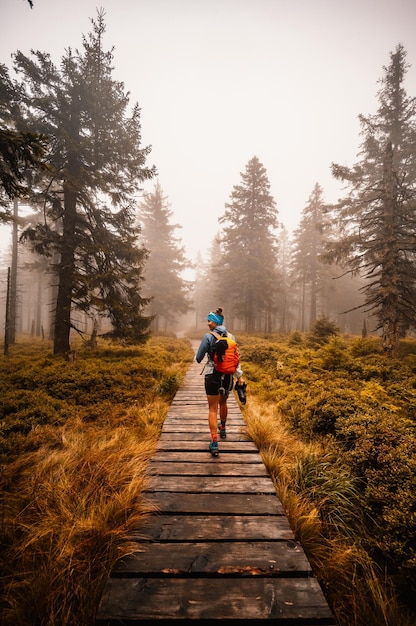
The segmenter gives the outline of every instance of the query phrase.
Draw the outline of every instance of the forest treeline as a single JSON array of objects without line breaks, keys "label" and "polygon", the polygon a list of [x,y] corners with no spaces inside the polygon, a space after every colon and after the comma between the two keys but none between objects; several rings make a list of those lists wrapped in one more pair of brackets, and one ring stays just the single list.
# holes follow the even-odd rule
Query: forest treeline
[{"label": "forest treeline", "polygon": [[[70,352],[72,330],[94,343],[98,334],[132,344],[144,342],[152,331],[163,332],[198,326],[214,303],[221,302],[227,312],[227,322],[236,331],[261,332],[307,330],[320,317],[332,319],[344,332],[380,334],[386,353],[396,357],[399,339],[415,329],[416,236],[415,231],[416,175],[416,100],[405,91],[406,51],[400,43],[390,55],[389,65],[383,68],[376,113],[360,117],[362,139],[357,162],[350,167],[332,163],[333,176],[344,183],[345,195],[336,204],[328,204],[318,181],[304,206],[298,226],[290,239],[279,219],[278,204],[271,193],[267,169],[256,154],[250,159],[225,204],[216,235],[205,257],[201,256],[194,262],[195,281],[184,279],[184,271],[192,267],[173,223],[167,194],[157,177],[157,167],[148,163],[151,150],[141,142],[141,111],[138,103],[130,103],[124,84],[113,78],[113,53],[104,49],[105,14],[100,9],[80,50],[68,48],[57,67],[46,52],[36,51],[27,56],[18,51],[13,56],[14,79],[5,65],[0,65],[1,106],[0,129],[1,220],[15,223],[13,252],[4,269],[6,344],[14,342],[17,331],[52,337],[56,355]],[[18,216],[21,203],[30,207],[30,215]],[[144,194],[143,183],[154,180],[154,189]]]}]

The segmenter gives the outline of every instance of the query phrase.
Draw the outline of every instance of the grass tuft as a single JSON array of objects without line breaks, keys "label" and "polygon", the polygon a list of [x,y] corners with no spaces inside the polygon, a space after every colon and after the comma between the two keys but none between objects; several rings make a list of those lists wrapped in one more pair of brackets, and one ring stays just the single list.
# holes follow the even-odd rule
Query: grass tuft
[{"label": "grass tuft", "polygon": [[[133,550],[132,533],[137,537],[146,519],[154,510],[144,494],[148,478],[147,467],[156,447],[172,393],[180,382],[186,358],[191,361],[193,351],[183,352],[183,340],[177,344],[178,358],[175,362],[175,340],[151,340],[157,346],[157,367],[162,381],[164,368],[170,381],[166,388],[154,390],[155,361],[149,358],[152,346],[141,347],[132,359],[132,349],[110,348],[98,355],[86,354],[82,362],[69,365],[50,360],[50,378],[56,377],[49,393],[61,395],[64,381],[67,386],[64,402],[55,402],[55,411],[30,426],[15,405],[9,404],[10,414],[3,414],[3,463],[0,485],[2,497],[0,504],[2,522],[0,623],[5,626],[76,626],[93,624],[102,591],[115,562]],[[9,370],[16,385],[42,379],[37,355],[32,358],[19,347],[16,356],[2,362],[3,371]],[[105,372],[98,389],[88,388],[92,372]],[[17,425],[13,441],[19,445],[18,450],[12,447],[6,436],[9,423]],[[2,384],[14,385],[10,376]],[[43,416],[40,403],[35,410]],[[67,411],[72,402],[73,410]]]},{"label": "grass tuft", "polygon": [[412,626],[412,618],[402,611],[392,585],[361,544],[358,531],[363,523],[360,502],[360,492],[357,483],[320,442],[303,442],[288,429],[286,421],[273,403],[265,403],[252,396],[244,412],[247,434],[258,446],[264,462],[276,486],[276,492],[282,503],[296,538],[300,542],[325,593],[340,626]]}]

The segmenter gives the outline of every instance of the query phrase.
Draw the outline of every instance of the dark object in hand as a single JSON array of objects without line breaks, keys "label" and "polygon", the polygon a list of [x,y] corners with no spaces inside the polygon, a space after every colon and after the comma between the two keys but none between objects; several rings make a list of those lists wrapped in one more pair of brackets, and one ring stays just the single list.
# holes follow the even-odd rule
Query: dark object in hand
[{"label": "dark object in hand", "polygon": [[246,394],[246,390],[247,384],[245,383],[240,384],[236,383],[235,385],[235,389],[237,393],[239,400],[242,404],[246,404],[246,399],[247,401]]}]

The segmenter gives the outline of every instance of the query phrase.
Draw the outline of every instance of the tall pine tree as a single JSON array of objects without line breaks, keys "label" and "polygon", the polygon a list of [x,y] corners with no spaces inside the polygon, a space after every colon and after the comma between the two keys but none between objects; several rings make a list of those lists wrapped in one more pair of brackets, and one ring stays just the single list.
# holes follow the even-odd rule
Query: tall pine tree
[{"label": "tall pine tree", "polygon": [[416,201],[416,99],[408,97],[403,84],[407,69],[405,49],[400,44],[390,56],[391,62],[384,72],[378,97],[379,107],[376,114],[368,117],[360,116],[363,140],[360,154],[361,160],[351,168],[333,164],[333,176],[349,185],[349,194],[332,209],[335,218],[342,228],[340,240],[331,244],[333,258],[343,259],[347,258],[351,272],[361,274],[366,280],[363,290],[365,297],[365,309],[377,319],[377,330],[382,330],[383,343],[386,353],[396,357],[398,350],[399,338],[416,325],[416,221],[415,217]]},{"label": "tall pine tree", "polygon": [[28,196],[30,191],[29,187],[25,179],[25,173],[38,169],[42,169],[47,145],[47,137],[18,128],[19,90],[10,78],[8,70],[5,65],[0,64],[0,221],[6,221],[11,219],[10,200],[15,198]]},{"label": "tall pine tree", "polygon": [[58,284],[54,332],[54,353],[66,353],[70,347],[70,330],[74,325],[72,310],[74,306],[93,313],[107,311],[113,324],[112,337],[130,342],[139,342],[145,338],[149,322],[142,313],[147,301],[140,296],[142,273],[147,251],[134,247],[137,236],[134,226],[134,198],[141,182],[152,177],[155,171],[144,164],[151,148],[141,148],[140,108],[136,104],[128,115],[129,100],[123,84],[112,79],[113,54],[103,50],[104,14],[101,10],[96,21],[92,20],[92,32],[83,39],[83,50],[67,50],[58,70],[47,54],[36,52],[29,58],[18,52],[15,56],[15,68],[22,75],[21,86],[26,122],[30,130],[46,135],[50,141],[49,174],[39,191],[38,200],[44,202],[46,221],[30,231],[29,235],[38,251],[52,255],[54,249],[60,256],[57,264]]},{"label": "tall pine tree", "polygon": [[[294,234],[293,277],[301,286],[301,331],[311,327],[317,318],[317,314],[319,283],[319,256],[322,250],[323,208],[323,191],[320,185],[316,183],[306,205],[303,210],[300,223]],[[309,293],[309,308],[307,307],[306,298],[307,288]],[[307,322],[305,313],[307,308],[309,312],[309,318]]]},{"label": "tall pine tree", "polygon": [[158,181],[154,188],[153,192],[146,194],[140,206],[140,218],[143,236],[143,243],[149,251],[149,256],[144,273],[145,283],[144,292],[151,300],[149,304],[149,310],[153,319],[153,326],[155,331],[167,331],[169,325],[173,325],[176,320],[190,309],[189,293],[190,286],[181,274],[189,265],[185,257],[184,248],[179,245],[178,239],[174,237],[174,231],[180,226],[169,223],[172,215],[168,202]]},{"label": "tall pine tree", "polygon": [[262,330],[271,331],[279,286],[279,277],[276,266],[277,242],[275,232],[278,226],[276,202],[270,192],[270,185],[265,168],[255,155],[246,165],[245,171],[241,173],[241,183],[233,188],[229,202],[225,204],[226,210],[219,222],[225,225],[220,235],[223,251],[216,271],[219,283],[220,299],[227,307],[227,320],[232,315],[243,321],[244,329],[248,331]]}]

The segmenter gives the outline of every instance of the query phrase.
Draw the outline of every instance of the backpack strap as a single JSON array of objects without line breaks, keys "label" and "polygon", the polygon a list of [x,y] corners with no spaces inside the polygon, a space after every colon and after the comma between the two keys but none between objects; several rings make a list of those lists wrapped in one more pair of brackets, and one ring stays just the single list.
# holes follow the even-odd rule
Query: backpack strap
[{"label": "backpack strap", "polygon": [[211,334],[218,340],[225,338],[228,336],[228,332],[223,335],[220,335],[220,334],[213,331],[210,331],[210,335]]},{"label": "backpack strap", "polygon": [[[228,336],[228,332],[224,335],[219,335],[221,334],[214,332],[216,331],[210,331],[210,334],[214,336],[216,339],[218,341],[227,337]],[[215,347],[215,346],[212,346],[211,351],[209,356],[212,361],[214,357]]]}]

